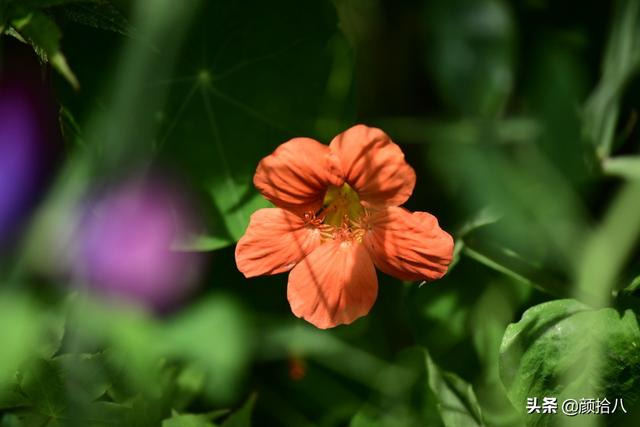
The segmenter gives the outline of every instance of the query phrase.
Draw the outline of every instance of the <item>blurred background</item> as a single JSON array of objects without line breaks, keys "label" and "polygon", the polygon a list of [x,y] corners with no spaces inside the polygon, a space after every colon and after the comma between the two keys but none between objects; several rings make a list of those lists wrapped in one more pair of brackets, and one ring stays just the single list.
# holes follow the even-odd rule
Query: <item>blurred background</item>
[{"label": "blurred background", "polygon": [[[640,421],[640,245],[640,151],[638,123],[640,88],[640,1],[462,0],[288,0],[231,2],[220,0],[0,0],[0,427],[108,426],[223,427],[270,426],[300,427],[545,426],[637,426]],[[234,249],[254,211],[269,204],[253,188],[252,177],[259,160],[291,137],[306,136],[326,142],[357,122],[382,128],[400,145],[417,173],[417,186],[406,208],[433,213],[456,240],[455,259],[446,277],[434,283],[407,283],[379,273],[379,297],[370,314],[348,326],[321,331],[292,315],[286,297],[286,274],[247,280],[235,268]],[[546,397],[557,398],[557,415],[533,408]],[[562,415],[562,402],[573,398],[581,405],[577,416]]]}]

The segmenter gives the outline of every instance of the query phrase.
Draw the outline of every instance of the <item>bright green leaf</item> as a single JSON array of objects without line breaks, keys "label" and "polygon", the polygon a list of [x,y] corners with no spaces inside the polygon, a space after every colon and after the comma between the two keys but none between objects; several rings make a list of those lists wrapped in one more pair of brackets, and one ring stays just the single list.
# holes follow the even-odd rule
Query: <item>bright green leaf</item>
[{"label": "bright green leaf", "polygon": [[40,321],[40,311],[29,301],[15,295],[3,292],[0,296],[0,325],[4,325],[0,329],[0,341],[3,347],[0,353],[0,383],[12,378],[21,363],[33,353],[43,335],[42,325]]},{"label": "bright green leaf", "polygon": [[235,391],[233,386],[241,375],[248,361],[249,353],[249,338],[243,314],[239,307],[232,301],[224,297],[219,296],[215,298],[210,298],[199,304],[172,320],[161,333],[158,343],[160,354],[172,356],[190,361],[207,374],[206,391],[216,397],[225,399],[232,397]]},{"label": "bright green leaf", "polygon": [[210,423],[206,416],[202,415],[184,414],[176,415],[162,422],[162,427],[214,427],[214,424]]},{"label": "bright green leaf", "polygon": [[22,36],[29,41],[37,52],[41,51],[54,68],[58,70],[75,89],[79,88],[79,82],[67,63],[66,59],[61,50],[60,45],[62,34],[58,26],[55,21],[44,13],[39,11],[33,11],[19,19],[12,21],[13,28]]},{"label": "bright green leaf", "polygon": [[603,170],[605,174],[622,178],[629,180],[640,180],[640,156],[617,156],[619,157],[608,158],[603,163]]},{"label": "bright green leaf", "polygon": [[[525,411],[527,398],[556,397],[560,403],[566,398],[579,399],[583,397],[615,399],[621,397],[630,407],[638,397],[637,392],[640,382],[640,331],[635,314],[629,310],[622,315],[610,308],[594,310],[575,300],[565,299],[540,304],[527,310],[520,321],[508,327],[502,340],[500,365],[501,377],[513,405],[520,411]],[[553,417],[532,414],[527,417],[527,425],[542,426],[553,425]]]}]

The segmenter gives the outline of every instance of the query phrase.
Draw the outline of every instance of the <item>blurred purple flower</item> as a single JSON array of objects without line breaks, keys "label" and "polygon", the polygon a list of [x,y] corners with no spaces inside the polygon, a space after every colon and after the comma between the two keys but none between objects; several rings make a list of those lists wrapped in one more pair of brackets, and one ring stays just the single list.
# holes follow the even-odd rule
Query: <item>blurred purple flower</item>
[{"label": "blurred purple flower", "polygon": [[10,231],[29,198],[29,194],[33,191],[34,179],[31,160],[35,157],[36,145],[36,126],[34,114],[26,101],[15,91],[7,91],[3,90],[0,94],[0,238],[4,238]]},{"label": "blurred purple flower", "polygon": [[128,182],[104,195],[94,202],[85,216],[77,238],[78,254],[75,267],[80,276],[92,290],[107,297],[161,311],[176,305],[191,291],[198,278],[202,260],[198,254],[178,251],[171,248],[178,243],[184,242],[194,230],[195,224],[193,210],[176,189],[158,181]]},{"label": "blurred purple flower", "polygon": [[7,43],[4,50],[5,61],[0,68],[0,247],[4,245],[13,236],[42,189],[49,167],[54,165],[53,158],[59,143],[60,136],[56,121],[56,111],[50,91],[40,74],[40,68],[33,54],[26,48]]}]

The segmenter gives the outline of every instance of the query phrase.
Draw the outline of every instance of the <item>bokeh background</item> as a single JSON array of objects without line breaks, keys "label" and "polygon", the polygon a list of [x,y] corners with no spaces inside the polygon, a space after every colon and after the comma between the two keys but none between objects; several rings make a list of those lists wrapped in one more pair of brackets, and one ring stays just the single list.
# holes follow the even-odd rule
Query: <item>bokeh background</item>
[{"label": "bokeh background", "polygon": [[[640,248],[640,153],[638,115],[640,52],[640,1],[507,0],[199,0],[0,0],[0,427],[106,426],[223,427],[272,426],[422,427],[600,425],[636,426],[640,421]],[[446,277],[434,283],[404,283],[379,273],[379,297],[370,314],[350,325],[322,331],[293,316],[286,301],[286,275],[247,280],[235,269],[234,244],[243,234],[252,211],[268,205],[251,186],[258,161],[291,137],[306,136],[325,142],[357,122],[383,128],[402,148],[417,173],[417,187],[406,207],[433,213],[456,240],[455,259]],[[564,399],[605,399],[625,404],[613,414],[566,416],[559,412]],[[527,398],[557,397],[559,414],[526,414]]]}]

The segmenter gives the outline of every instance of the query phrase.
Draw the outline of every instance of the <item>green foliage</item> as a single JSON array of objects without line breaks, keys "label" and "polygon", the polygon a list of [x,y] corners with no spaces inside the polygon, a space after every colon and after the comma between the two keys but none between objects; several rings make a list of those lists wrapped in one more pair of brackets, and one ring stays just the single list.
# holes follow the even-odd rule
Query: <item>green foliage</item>
[{"label": "green foliage", "polygon": [[[201,237],[187,247],[199,250],[213,250],[234,243],[243,235],[252,212],[269,204],[253,189],[252,178],[258,161],[285,140],[297,136],[329,138],[334,135],[316,135],[316,123],[320,116],[332,66],[332,41],[334,50],[345,43],[335,32],[335,15],[329,6],[322,2],[306,1],[303,8],[297,1],[283,0],[273,3],[254,0],[227,6],[222,14],[216,12],[226,2],[218,1],[206,2],[186,41],[189,48],[179,60],[174,79],[167,81],[149,81],[152,88],[176,82],[171,93],[170,108],[160,111],[162,124],[158,144],[159,156],[169,158],[182,170],[189,171],[189,175],[208,196],[215,208],[215,219],[207,236]],[[291,11],[284,15],[281,10]]]},{"label": "green foliage", "polygon": [[181,414],[183,415],[176,414],[170,418],[163,421],[162,423],[162,427],[215,427],[215,425],[208,421],[207,417],[203,415]]},{"label": "green foliage", "polygon": [[[62,426],[191,427],[424,427],[555,425],[638,425],[640,407],[639,302],[640,169],[637,121],[640,53],[640,5],[636,0],[610,2],[469,0],[199,1],[139,0],[0,0],[0,35],[26,45],[58,75],[41,74],[54,88],[64,146],[51,187],[44,190],[17,242],[0,242],[0,427]],[[456,241],[454,259],[445,278],[434,283],[405,283],[379,273],[379,298],[367,317],[347,326],[323,332],[292,316],[286,301],[286,275],[245,280],[235,267],[233,244],[243,235],[252,212],[269,204],[253,189],[252,178],[258,162],[289,138],[307,136],[325,142],[357,121],[383,128],[401,147],[417,174],[417,184],[407,209],[432,212]],[[108,303],[87,295],[65,268],[75,252],[72,224],[84,197],[121,178],[169,170],[190,190],[204,217],[194,238],[173,243],[172,251],[198,251],[209,266],[197,290],[180,305],[160,314]],[[594,398],[624,398],[629,417],[569,417],[524,414],[527,397]]]},{"label": "green foliage", "polygon": [[251,418],[256,401],[256,396],[252,395],[243,405],[240,409],[232,414],[222,423],[222,427],[249,427],[252,425]]},{"label": "green foliage", "polygon": [[451,427],[463,425],[468,426],[483,426],[481,410],[478,402],[471,386],[463,380],[454,374],[447,372],[442,372],[434,363],[431,359],[428,354],[425,354],[428,380],[429,386],[437,401],[437,408],[442,418],[443,424],[447,427]]},{"label": "green foliage", "polygon": [[[583,395],[586,389],[593,398],[623,398],[628,406],[635,404],[640,396],[638,392],[640,381],[640,357],[636,349],[640,342],[640,331],[635,313],[629,310],[620,316],[613,308],[594,310],[574,300],[567,299],[553,301],[538,305],[527,310],[520,321],[508,327],[503,338],[500,363],[501,375],[511,400],[517,409],[524,410],[528,398],[557,397],[560,403],[565,399]],[[554,425],[552,417],[532,413],[527,419],[527,425]]]},{"label": "green foliage", "polygon": [[444,371],[436,365],[426,350],[417,348],[402,352],[397,369],[403,370],[407,374],[406,381],[402,381],[400,375],[388,375],[392,372],[382,373],[381,377],[395,380],[395,384],[384,391],[377,399],[381,402],[377,405],[367,404],[351,420],[350,427],[373,426],[377,427],[439,425],[448,427],[461,426],[484,426],[480,406],[471,386],[455,374]]}]

